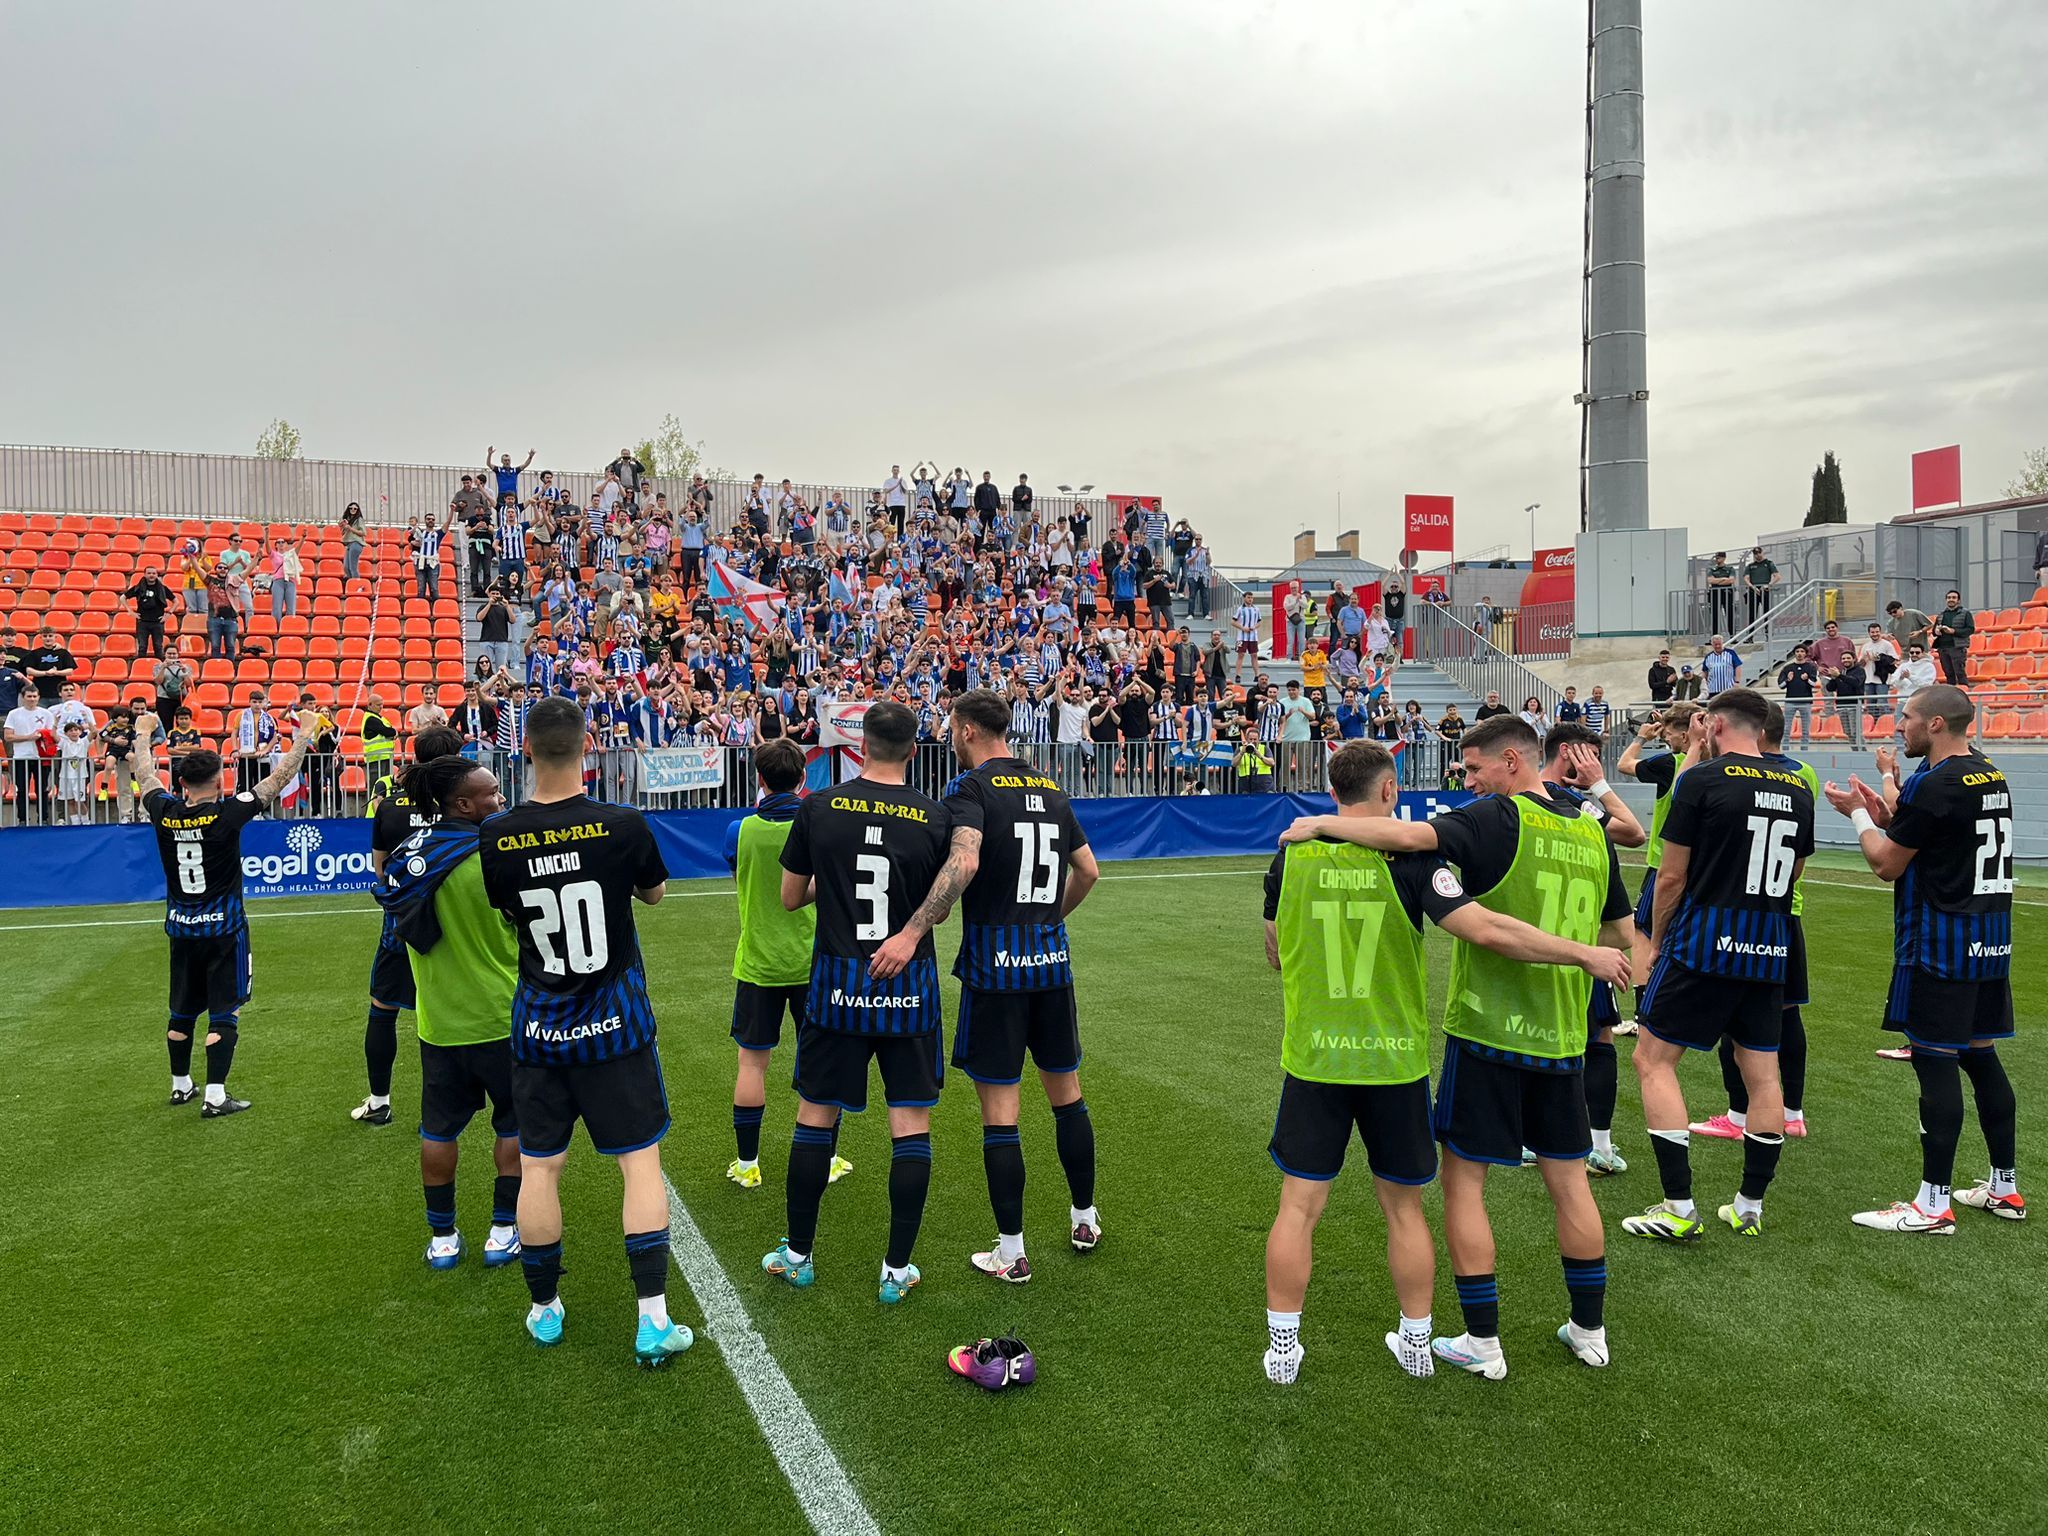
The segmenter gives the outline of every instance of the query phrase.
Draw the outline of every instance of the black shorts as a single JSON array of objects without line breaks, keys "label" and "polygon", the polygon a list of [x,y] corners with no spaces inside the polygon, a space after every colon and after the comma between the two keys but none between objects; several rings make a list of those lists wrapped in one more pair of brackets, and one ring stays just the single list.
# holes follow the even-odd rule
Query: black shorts
[{"label": "black shorts", "polygon": [[1783,992],[1783,1007],[1789,1010],[1805,1005],[1810,1001],[1807,962],[1807,950],[1803,933],[1803,919],[1794,915],[1788,921],[1788,954]]},{"label": "black shorts", "polygon": [[931,1107],[938,1102],[943,1074],[941,1030],[933,1029],[914,1034],[857,1033],[827,1030],[807,1022],[799,1027],[792,1086],[805,1101],[859,1114],[867,1108],[869,1061],[880,1066],[885,1103],[891,1107]]},{"label": "black shorts", "polygon": [[1789,994],[1783,984],[1743,980],[1694,971],[1661,956],[1647,979],[1639,1019],[1639,1028],[1665,1041],[1698,1050],[1715,1050],[1724,1036],[1743,1049],[1772,1052],[1779,1048],[1783,1014]]},{"label": "black shorts", "polygon": [[1286,1175],[1319,1182],[1334,1179],[1342,1167],[1352,1131],[1358,1130],[1373,1177],[1405,1185],[1423,1185],[1434,1179],[1437,1166],[1427,1077],[1405,1084],[1333,1084],[1304,1080],[1289,1074],[1285,1077],[1268,1154]]},{"label": "black shorts", "polygon": [[244,928],[239,933],[211,936],[169,936],[169,1013],[176,1018],[194,1019],[204,1011],[214,1023],[230,1022],[250,995],[252,977],[248,930]]},{"label": "black shorts", "polygon": [[1466,1161],[1519,1167],[1524,1146],[1542,1157],[1559,1160],[1584,1159],[1593,1147],[1581,1068],[1549,1069],[1518,1066],[1456,1037],[1447,1039],[1432,1123],[1437,1141]]},{"label": "black shorts", "polygon": [[1634,916],[1635,927],[1646,938],[1651,933],[1657,868],[1649,866],[1645,872]]},{"label": "black shorts", "polygon": [[565,1065],[513,1062],[511,1081],[521,1153],[535,1157],[553,1157],[566,1151],[579,1118],[595,1150],[615,1156],[657,1144],[669,1130],[670,1116],[657,1047],[651,1045],[589,1065]]},{"label": "black shorts", "polygon": [[809,986],[808,981],[792,986],[764,986],[738,980],[736,984],[730,1035],[742,1049],[767,1052],[780,1044],[785,1011],[800,1031],[804,1023]]},{"label": "black shorts", "polygon": [[1040,1072],[1063,1073],[1077,1070],[1081,1060],[1075,995],[1071,985],[1035,991],[998,992],[962,987],[951,1062],[977,1083],[1014,1084],[1021,1080],[1026,1047]]},{"label": "black shorts", "polygon": [[493,1133],[500,1138],[517,1136],[518,1124],[513,1098],[510,1038],[498,1041],[450,1046],[419,1041],[422,1068],[420,1136],[431,1141],[455,1141],[488,1099]]},{"label": "black shorts", "polygon": [[389,947],[380,946],[373,959],[369,985],[369,996],[373,1001],[398,1009],[410,1010],[416,1007],[416,988],[408,947],[401,941]]},{"label": "black shorts", "polygon": [[1884,1028],[1902,1033],[1913,1044],[1961,1050],[1974,1041],[2008,1039],[2016,1033],[2010,979],[1960,980],[1937,977],[1915,967],[1895,967],[1887,999]]}]

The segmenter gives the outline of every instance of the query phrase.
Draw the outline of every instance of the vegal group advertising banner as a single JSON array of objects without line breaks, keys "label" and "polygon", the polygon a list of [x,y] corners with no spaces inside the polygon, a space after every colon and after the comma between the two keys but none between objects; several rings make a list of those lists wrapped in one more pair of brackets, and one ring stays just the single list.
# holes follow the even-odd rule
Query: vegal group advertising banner
[{"label": "vegal group advertising banner", "polygon": [[[1271,852],[1282,830],[1298,815],[1329,813],[1334,804],[1326,795],[1228,794],[1213,796],[1075,800],[1073,806],[1099,859],[1114,860]],[[0,831],[0,852],[10,876],[0,888],[0,905],[19,908],[163,902],[164,882],[153,829],[146,825],[89,828],[29,828]],[[245,894],[251,897],[328,895],[369,892],[371,884],[368,819],[253,821],[243,832]],[[735,808],[646,812],[672,877],[680,879],[723,877],[728,873],[722,856],[728,827],[747,812]],[[1402,792],[1398,815],[1425,820],[1470,800],[1463,791]]]}]

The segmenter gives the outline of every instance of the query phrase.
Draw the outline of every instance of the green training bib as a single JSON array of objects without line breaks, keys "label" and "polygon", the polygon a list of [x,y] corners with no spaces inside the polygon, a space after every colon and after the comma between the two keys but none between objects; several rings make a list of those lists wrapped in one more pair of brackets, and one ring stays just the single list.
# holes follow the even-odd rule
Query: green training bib
[{"label": "green training bib", "polygon": [[1346,843],[1307,842],[1288,846],[1276,922],[1285,1007],[1283,1066],[1295,1077],[1318,1082],[1348,1084],[1403,1084],[1427,1077],[1429,1065],[1426,974],[1422,937],[1399,900],[1385,854]]}]

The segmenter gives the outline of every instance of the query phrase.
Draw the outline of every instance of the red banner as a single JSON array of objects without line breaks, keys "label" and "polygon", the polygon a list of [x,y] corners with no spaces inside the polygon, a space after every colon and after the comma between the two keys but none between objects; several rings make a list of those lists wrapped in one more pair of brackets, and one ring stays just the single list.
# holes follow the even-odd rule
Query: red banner
[{"label": "red banner", "polygon": [[1912,508],[1916,510],[1962,504],[1960,457],[1960,445],[1913,453],[1911,460]]},{"label": "red banner", "polygon": [[1409,549],[1448,553],[1453,550],[1454,498],[1449,496],[1421,495],[1410,494],[1404,498],[1404,546]]}]

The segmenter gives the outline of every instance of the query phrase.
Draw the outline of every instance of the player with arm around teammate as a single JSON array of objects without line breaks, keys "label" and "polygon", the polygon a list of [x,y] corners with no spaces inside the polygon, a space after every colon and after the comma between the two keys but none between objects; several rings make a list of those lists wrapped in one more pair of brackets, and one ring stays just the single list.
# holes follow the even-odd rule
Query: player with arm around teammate
[{"label": "player with arm around teammate", "polygon": [[534,705],[527,722],[526,750],[534,771],[528,802],[491,819],[481,832],[480,860],[486,897],[517,931],[519,971],[511,1006],[512,1085],[523,1176],[517,1208],[524,1271],[531,1298],[526,1330],[543,1347],[560,1342],[565,1318],[558,1287],[563,1251],[559,1184],[572,1134],[579,1119],[596,1150],[617,1160],[624,1185],[622,1211],[628,1265],[640,1303],[634,1357],[644,1367],[660,1367],[693,1343],[692,1331],[670,1318],[665,1298],[670,1249],[668,1199],[658,1151],[671,1121],[632,903],[657,904],[665,894],[667,869],[646,821],[636,809],[592,801],[583,794],[584,716],[573,700],[552,697]]},{"label": "player with arm around teammate", "polygon": [[1633,1237],[1692,1243],[1705,1234],[1692,1197],[1688,1122],[1676,1068],[1688,1049],[1712,1051],[1730,1037],[1750,1100],[1742,1176],[1735,1199],[1717,1214],[1739,1237],[1761,1236],[1763,1198],[1776,1170],[1784,1139],[1782,1090],[1777,1061],[1791,952],[1792,890],[1813,847],[1813,800],[1802,777],[1762,750],[1769,709],[1762,696],[1744,687],[1719,691],[1705,706],[1708,760],[1685,771],[1673,788],[1653,909],[1653,966],[1645,989],[1634,1061],[1664,1199],[1622,1223]]},{"label": "player with arm around teammate", "polygon": [[[241,862],[241,828],[271,807],[303,763],[313,739],[308,719],[301,715],[296,739],[271,773],[251,788],[226,797],[221,794],[222,763],[217,753],[202,748],[185,755],[180,796],[168,794],[147,751],[136,755],[136,777],[144,809],[155,829],[165,877],[170,968],[168,1041],[172,1080],[170,1105],[188,1104],[201,1095],[190,1077],[193,1032],[199,1012],[209,1014],[205,1041],[207,1074],[201,1118],[219,1118],[249,1109],[250,1103],[227,1095],[226,1083],[239,1038],[239,1011],[250,995],[252,971]],[[137,741],[148,744],[160,724],[154,713],[144,712],[136,720]]]},{"label": "player with arm around teammate", "polygon": [[[1852,1216],[1859,1227],[1907,1235],[1953,1235],[1953,1204],[2017,1222],[2027,1214],[2016,1184],[2016,1097],[1995,1045],[2016,1031],[2011,987],[2013,806],[2011,784],[1967,739],[1976,711],[1963,690],[1944,683],[1915,690],[1901,714],[1905,752],[1923,764],[1901,784],[1892,763],[1882,795],[1853,776],[1845,789],[1830,783],[1823,790],[1834,809],[1850,817],[1869,868],[1894,887],[1895,959],[1883,1026],[1904,1035],[1918,1082],[1923,1178],[1914,1199]],[[1961,1077],[1968,1076],[1991,1162],[1989,1177],[1968,1189],[1950,1190],[1963,1117]]]},{"label": "player with arm around teammate", "polygon": [[[364,1045],[368,1084],[367,1098],[349,1112],[352,1120],[365,1126],[382,1126],[391,1123],[390,1094],[397,1049],[396,1023],[398,1012],[415,1008],[415,985],[408,948],[397,932],[392,909],[387,905],[369,980],[369,1000]],[[381,880],[394,850],[414,835],[434,824],[439,812],[433,807],[414,803],[406,786],[413,781],[409,773],[376,794],[370,804],[372,870]],[[462,752],[463,741],[460,734],[444,725],[421,730],[413,739],[415,764]]]},{"label": "player with arm around teammate", "polygon": [[1651,785],[1655,797],[1644,849],[1645,868],[1635,911],[1633,936],[1635,1013],[1615,1026],[1617,1036],[1637,1033],[1642,989],[1647,979],[1651,958],[1649,940],[1656,874],[1661,858],[1661,831],[1670,806],[1670,793],[1679,773],[1700,757],[1694,749],[1692,722],[1700,715],[1700,707],[1692,702],[1673,703],[1642,726],[1616,762],[1616,773],[1632,775],[1637,781]]},{"label": "player with arm around teammate", "polygon": [[[1598,822],[1615,848],[1641,848],[1647,837],[1637,819],[1605,778],[1600,759],[1601,741],[1597,732],[1577,721],[1553,726],[1544,737],[1545,766],[1543,772],[1545,792],[1558,801],[1577,801],[1583,814]],[[1593,1146],[1586,1163],[1590,1177],[1607,1177],[1627,1172],[1628,1162],[1612,1143],[1612,1126],[1618,1088],[1618,1059],[1612,1039],[1620,1018],[1613,988],[1596,978],[1590,994],[1584,1081]],[[1535,1165],[1535,1153],[1524,1148],[1524,1166]]]},{"label": "player with arm around teammate", "polygon": [[762,1261],[763,1270],[800,1289],[814,1283],[818,1206],[828,1179],[834,1128],[840,1113],[866,1111],[870,1062],[880,1069],[891,1132],[890,1227],[877,1295],[883,1304],[899,1304],[922,1277],[911,1261],[931,1174],[930,1110],[939,1097],[943,1073],[941,1000],[935,948],[927,931],[901,966],[882,964],[878,951],[924,902],[947,857],[944,812],[936,803],[906,785],[917,717],[904,705],[880,701],[868,708],[863,725],[865,752],[860,777],[804,799],[781,855],[783,904],[793,912],[814,901],[818,910],[810,987],[800,1028],[794,1077],[799,1100],[786,1179],[787,1235]]},{"label": "player with arm around teammate", "polygon": [[[1445,1233],[1466,1330],[1431,1342],[1436,1358],[1493,1381],[1505,1377],[1507,1364],[1500,1339],[1494,1241],[1483,1198],[1489,1166],[1519,1166],[1523,1147],[1533,1149],[1553,1208],[1571,1315],[1555,1336],[1580,1362],[1606,1366],[1604,1232],[1584,1166],[1592,1145],[1583,1082],[1590,980],[1583,971],[1551,964],[1528,964],[1456,937],[1444,1018],[1445,1048],[1432,1126],[1448,1154],[1443,1165]],[[1290,825],[1285,842],[1328,834],[1387,852],[1440,852],[1459,869],[1462,883],[1487,910],[1519,918],[1553,937],[1623,950],[1629,942],[1629,905],[1614,847],[1575,801],[1559,801],[1544,791],[1541,740],[1520,716],[1500,716],[1470,729],[1459,744],[1468,783],[1481,798],[1427,822],[1309,816]]]},{"label": "player with arm around teammate", "polygon": [[[735,988],[731,1032],[738,1053],[732,1109],[737,1154],[726,1175],[747,1190],[761,1183],[758,1158],[769,1054],[780,1042],[785,1011],[798,1031],[802,1028],[815,936],[815,913],[809,906],[792,912],[781,903],[781,855],[801,802],[796,792],[806,777],[804,750],[789,738],[776,738],[753,749],[752,762],[763,793],[753,812],[732,824],[724,853],[737,885],[741,931],[732,966]],[[852,1168],[836,1151],[837,1120],[828,1182],[835,1182]]]},{"label": "player with arm around teammate", "polygon": [[1097,863],[1066,796],[1051,777],[1016,757],[1006,744],[1010,707],[994,692],[973,689],[954,703],[953,747],[965,770],[949,785],[945,798],[950,840],[947,861],[924,904],[876,956],[883,965],[903,960],[958,899],[962,904],[962,936],[954,971],[963,986],[951,1061],[974,1081],[982,1111],[985,1172],[998,1235],[992,1249],[969,1255],[976,1270],[1008,1283],[1027,1283],[1032,1273],[1023,1240],[1024,1161],[1019,1130],[1021,1076],[1027,1047],[1053,1112],[1056,1149],[1070,1188],[1070,1245],[1078,1252],[1090,1252],[1100,1240],[1093,1124],[1077,1078],[1081,1051],[1066,919],[1100,878]]},{"label": "player with arm around teammate", "polygon": [[[1275,857],[1264,881],[1267,962],[1282,975],[1285,1016],[1282,1093],[1269,1153],[1283,1175],[1280,1208],[1267,1242],[1267,1378],[1279,1384],[1294,1381],[1304,1353],[1298,1333],[1312,1259],[1312,1239],[1355,1126],[1363,1141],[1388,1229],[1388,1263],[1400,1309],[1398,1329],[1384,1343],[1410,1376],[1433,1375],[1431,1302],[1436,1258],[1420,1195],[1437,1171],[1428,1086],[1427,972],[1421,928],[1425,915],[1456,938],[1527,962],[1577,966],[1608,982],[1626,973],[1626,954],[1552,936],[1474,902],[1439,854],[1388,854],[1342,840],[1289,843]],[[1327,774],[1340,821],[1391,819],[1399,795],[1392,755],[1379,743],[1354,739],[1330,758]]]},{"label": "player with arm around teammate", "polygon": [[479,858],[482,822],[504,809],[496,775],[457,752],[427,749],[403,774],[403,800],[428,818],[425,825],[399,845],[385,865],[378,892],[387,920],[409,952],[421,1062],[421,1174],[430,1238],[424,1261],[433,1269],[455,1268],[465,1250],[456,1222],[455,1182],[461,1133],[488,1100],[495,1139],[492,1221],[482,1256],[486,1268],[500,1267],[521,1257],[517,1219],[521,1166],[511,1080],[510,1023],[518,974],[517,938],[486,898]]}]

